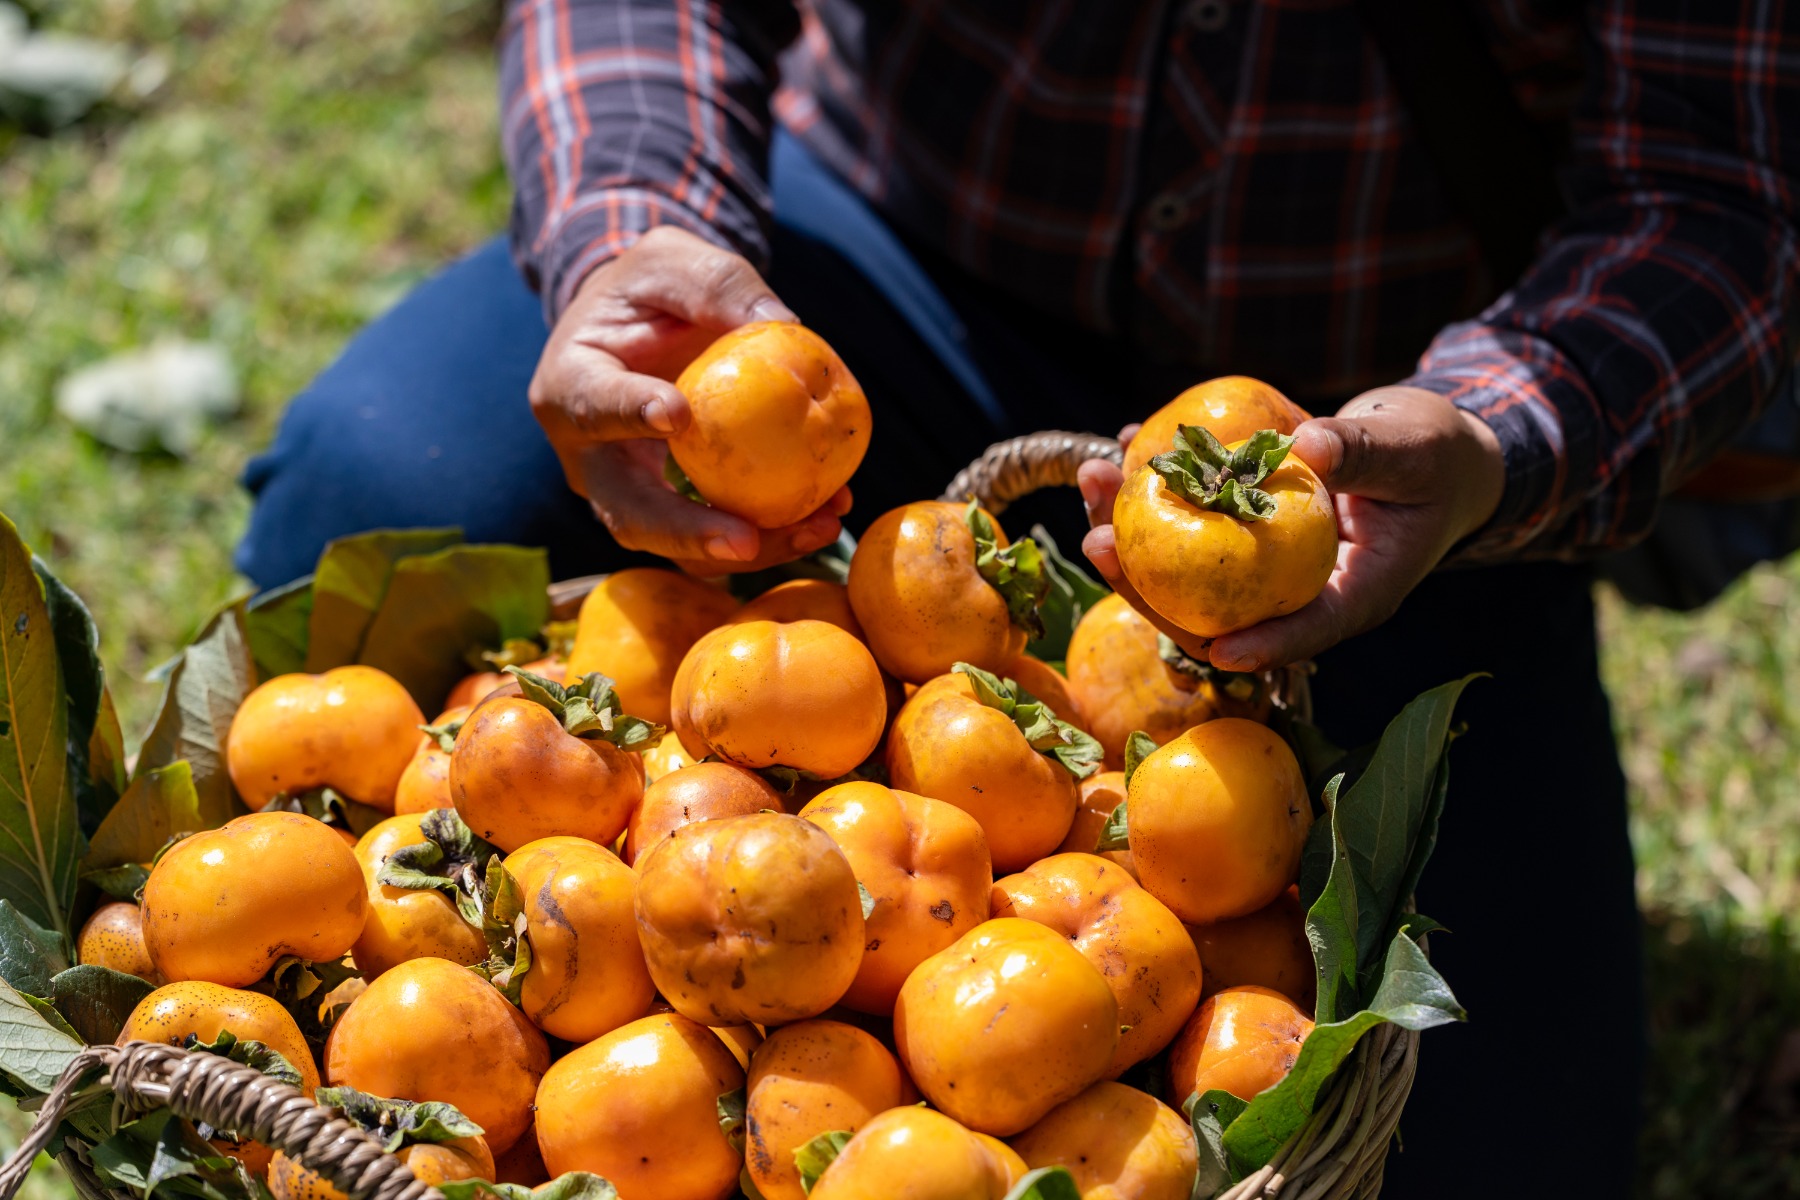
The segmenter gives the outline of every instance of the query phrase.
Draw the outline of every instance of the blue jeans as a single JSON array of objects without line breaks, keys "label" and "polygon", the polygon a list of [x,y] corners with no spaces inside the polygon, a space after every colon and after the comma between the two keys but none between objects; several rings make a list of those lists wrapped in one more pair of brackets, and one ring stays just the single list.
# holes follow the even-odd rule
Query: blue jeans
[{"label": "blue jeans", "polygon": [[[1454,748],[1451,796],[1436,854],[1420,889],[1420,908],[1455,931],[1433,937],[1433,954],[1470,1013],[1470,1023],[1425,1035],[1417,1085],[1401,1124],[1406,1146],[1390,1158],[1388,1197],[1511,1197],[1521,1179],[1554,1180],[1557,1191],[1599,1199],[1629,1192],[1642,1054],[1642,982],[1624,787],[1599,678],[1588,574],[1570,566],[1536,565],[1438,573],[1424,583],[1389,623],[1322,656],[1314,687],[1320,725],[1343,746],[1365,743],[1417,692],[1473,670],[1494,675],[1471,687],[1460,713],[1471,730]],[[629,560],[571,492],[524,399],[546,332],[541,310],[495,241],[432,280],[366,331],[291,405],[274,446],[246,472],[257,506],[237,561],[264,588],[305,574],[329,538],[376,526],[461,525],[471,539],[547,546],[557,578],[615,568]],[[852,528],[903,501],[937,494],[955,472],[995,438],[1046,427],[1109,431],[1146,414],[1194,377],[1114,339],[1045,321],[908,243],[792,142],[778,140],[773,161],[777,228],[771,284],[850,364],[872,399],[877,435],[856,480]],[[1073,494],[1041,494],[1004,518],[1014,531],[1043,519],[1072,552],[1083,525]],[[1543,1125],[1552,1110],[1578,1102],[1581,1138],[1560,1137]]]}]

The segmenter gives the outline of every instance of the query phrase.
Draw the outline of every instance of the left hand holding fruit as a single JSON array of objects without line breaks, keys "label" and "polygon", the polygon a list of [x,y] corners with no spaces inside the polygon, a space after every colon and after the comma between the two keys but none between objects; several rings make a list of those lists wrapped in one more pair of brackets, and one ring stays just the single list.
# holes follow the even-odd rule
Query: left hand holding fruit
[{"label": "left hand holding fruit", "polygon": [[1121,570],[1112,523],[1114,501],[1124,481],[1118,466],[1097,459],[1082,465],[1080,484],[1092,528],[1084,541],[1084,551],[1109,584],[1194,656],[1231,671],[1254,671],[1308,658],[1389,618],[1408,594],[1458,542],[1484,525],[1498,505],[1504,484],[1504,464],[1497,437],[1481,419],[1422,389],[1396,386],[1370,390],[1346,404],[1336,417],[1311,420],[1297,427],[1292,453],[1310,467],[1333,496],[1340,540],[1335,568],[1319,597],[1295,612],[1211,639],[1177,628],[1143,601]]}]

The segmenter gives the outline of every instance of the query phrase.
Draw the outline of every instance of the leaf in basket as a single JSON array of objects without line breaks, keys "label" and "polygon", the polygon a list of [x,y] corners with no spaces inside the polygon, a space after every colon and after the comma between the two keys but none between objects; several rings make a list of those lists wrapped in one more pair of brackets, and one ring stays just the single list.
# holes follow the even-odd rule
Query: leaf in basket
[{"label": "leaf in basket", "polygon": [[160,1108],[122,1127],[90,1149],[88,1157],[102,1183],[146,1195],[153,1187],[160,1196],[180,1195],[208,1200],[242,1200],[246,1193],[237,1163],[200,1137],[190,1124],[175,1117],[167,1108]]},{"label": "leaf in basket", "polygon": [[68,710],[66,733],[69,780],[74,790],[79,823],[83,832],[90,835],[124,790],[126,784],[122,735],[100,662],[98,632],[88,609],[74,592],[56,578],[42,561],[33,557],[32,566],[41,581],[60,666]]},{"label": "leaf in basket", "polygon": [[309,575],[283,586],[255,596],[245,604],[245,632],[259,679],[268,679],[284,674],[303,672],[306,667],[310,624],[314,602],[313,576]]},{"label": "leaf in basket", "polygon": [[1410,936],[1404,931],[1397,934],[1388,951],[1380,986],[1368,1008],[1336,1023],[1318,1025],[1307,1038],[1291,1071],[1281,1082],[1254,1097],[1245,1110],[1224,1131],[1222,1144],[1235,1179],[1259,1169],[1312,1116],[1318,1096],[1365,1033],[1386,1021],[1417,1031],[1464,1019],[1465,1014],[1446,984]]},{"label": "leaf in basket", "polygon": [[110,1044],[115,1041],[138,1002],[153,990],[152,985],[137,977],[94,964],[82,964],[63,970],[51,980],[49,996],[56,1008],[89,1045]]},{"label": "leaf in basket", "polygon": [[494,545],[457,545],[428,554],[403,558],[395,564],[390,582],[369,627],[357,661],[386,671],[408,689],[425,712],[437,712],[449,690],[463,674],[462,654],[472,645],[501,646],[507,639],[534,637],[548,618],[549,567],[544,550]]},{"label": "leaf in basket", "polygon": [[150,861],[171,837],[205,829],[189,763],[179,760],[171,765],[141,772],[96,831],[82,864],[83,875]]},{"label": "leaf in basket", "polygon": [[1214,1196],[1233,1182],[1231,1167],[1222,1143],[1224,1132],[1247,1106],[1246,1102],[1227,1091],[1214,1089],[1190,1096],[1183,1107],[1190,1120],[1198,1155],[1198,1172],[1192,1195],[1203,1200]]},{"label": "leaf in basket", "polygon": [[1062,1165],[1035,1169],[1022,1176],[1007,1194],[1005,1200],[1081,1200],[1081,1193],[1071,1173]]},{"label": "leaf in basket", "polygon": [[387,593],[397,563],[406,556],[432,553],[463,542],[461,529],[447,529],[379,530],[341,538],[327,545],[314,570],[306,645],[305,670],[313,673],[358,662],[368,632]]},{"label": "leaf in basket", "polygon": [[190,765],[199,814],[199,829],[217,828],[236,815],[236,798],[225,763],[225,745],[232,719],[245,696],[255,687],[257,680],[244,629],[243,603],[236,602],[217,612],[175,662],[168,677],[158,715],[138,757],[134,778],[184,760]]},{"label": "leaf in basket", "polygon": [[1111,593],[1108,588],[1097,582],[1073,561],[1065,557],[1045,527],[1039,523],[1031,529],[1030,536],[1042,553],[1045,572],[1049,580],[1049,588],[1039,610],[1045,629],[1044,635],[1028,645],[1027,652],[1046,662],[1059,662],[1065,659],[1069,642],[1075,626],[1086,612]]},{"label": "leaf in basket", "polygon": [[35,1093],[47,1093],[73,1058],[84,1048],[80,1040],[60,1030],[33,1005],[28,998],[0,980],[0,1073],[21,1087]]},{"label": "leaf in basket", "polygon": [[10,899],[25,916],[69,939],[81,838],[66,744],[69,716],[55,638],[43,586],[32,568],[32,559],[11,521],[0,515],[0,898]]},{"label": "leaf in basket", "polygon": [[[1314,960],[1317,995],[1314,1012],[1315,1020],[1328,1023],[1355,1006],[1358,975],[1356,938],[1358,898],[1353,870],[1336,815],[1344,776],[1338,775],[1326,785],[1324,796],[1325,816],[1311,830],[1302,863],[1302,895],[1316,895],[1307,910],[1305,925]],[[1309,887],[1322,876],[1324,882]]]},{"label": "leaf in basket", "polygon": [[66,948],[61,937],[26,917],[9,901],[0,899],[0,978],[27,996],[49,997],[52,978],[69,966]]},{"label": "leaf in basket", "polygon": [[503,1200],[619,1200],[616,1188],[603,1177],[585,1172],[569,1172],[535,1189],[522,1185],[473,1180],[446,1181],[435,1186],[449,1200],[485,1200],[489,1196],[499,1197]]}]

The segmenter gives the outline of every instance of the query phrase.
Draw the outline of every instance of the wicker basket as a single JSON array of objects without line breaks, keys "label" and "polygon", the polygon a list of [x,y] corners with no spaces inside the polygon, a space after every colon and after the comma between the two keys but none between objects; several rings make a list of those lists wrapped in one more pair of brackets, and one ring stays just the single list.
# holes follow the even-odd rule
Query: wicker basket
[{"label": "wicker basket", "polygon": [[[251,1137],[304,1163],[354,1200],[441,1200],[440,1192],[418,1181],[371,1136],[308,1099],[300,1090],[215,1054],[133,1041],[124,1046],[92,1046],[76,1057],[42,1106],[30,1133],[0,1171],[0,1200],[12,1200],[37,1154],[48,1146],[64,1111],[101,1089],[111,1090],[114,1126],[163,1106],[186,1119]],[[1365,1036],[1318,1099],[1314,1117],[1260,1170],[1220,1195],[1220,1200],[1359,1200],[1379,1193],[1386,1155],[1415,1073],[1419,1034],[1385,1023]],[[959,502],[973,497],[996,515],[1014,500],[1044,487],[1074,485],[1077,466],[1088,457],[1122,461],[1119,443],[1096,435],[1051,431],[999,442],[956,476],[942,498]],[[80,1144],[67,1138],[57,1160],[85,1200],[138,1200],[101,1184]],[[1272,674],[1268,682],[1275,703],[1304,717],[1311,714],[1306,668],[1292,667]],[[553,613],[571,618],[600,576],[561,581],[550,588]]]}]

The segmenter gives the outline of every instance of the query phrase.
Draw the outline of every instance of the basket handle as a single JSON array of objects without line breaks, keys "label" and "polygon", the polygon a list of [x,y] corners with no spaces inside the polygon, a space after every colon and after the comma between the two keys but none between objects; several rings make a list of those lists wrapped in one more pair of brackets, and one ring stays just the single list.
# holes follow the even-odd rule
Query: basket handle
[{"label": "basket handle", "polygon": [[993,444],[950,482],[941,499],[954,503],[966,503],[973,497],[992,515],[998,515],[1013,502],[1037,490],[1054,486],[1074,486],[1079,465],[1089,459],[1100,459],[1117,464],[1123,463],[1123,449],[1116,439],[1095,434],[1053,430],[1020,436]]},{"label": "basket handle", "polygon": [[244,1135],[296,1158],[354,1200],[442,1200],[441,1193],[415,1179],[408,1167],[368,1134],[310,1099],[299,1089],[218,1055],[136,1040],[120,1046],[91,1046],[76,1055],[46,1098],[30,1131],[0,1170],[0,1200],[12,1200],[38,1154],[48,1145],[69,1105],[90,1080],[101,1074],[114,1094],[115,1125],[164,1105],[179,1117]]}]

